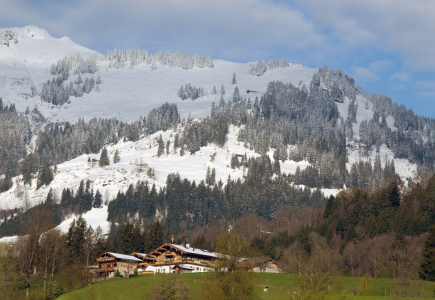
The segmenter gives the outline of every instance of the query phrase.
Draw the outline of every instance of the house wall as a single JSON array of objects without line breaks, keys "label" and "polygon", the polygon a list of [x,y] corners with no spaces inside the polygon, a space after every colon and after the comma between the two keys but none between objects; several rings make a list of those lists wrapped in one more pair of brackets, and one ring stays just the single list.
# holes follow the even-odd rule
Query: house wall
[{"label": "house wall", "polygon": [[[172,265],[165,265],[161,266],[157,265],[153,265],[147,266],[146,271],[150,271],[154,273],[173,273],[175,264],[170,264]],[[214,269],[203,266],[200,266],[192,264],[185,263],[182,265],[194,269],[190,272],[194,273],[205,272],[212,272],[213,270]]]},{"label": "house wall", "polygon": [[253,272],[257,272],[274,273],[280,273],[280,271],[277,265],[271,264],[267,264],[267,266],[262,268],[258,267],[254,267],[252,270]]},{"label": "house wall", "polygon": [[120,274],[125,277],[129,275],[127,274],[133,275],[135,270],[137,267],[138,263],[136,262],[130,262],[118,261],[117,264],[117,268]]}]

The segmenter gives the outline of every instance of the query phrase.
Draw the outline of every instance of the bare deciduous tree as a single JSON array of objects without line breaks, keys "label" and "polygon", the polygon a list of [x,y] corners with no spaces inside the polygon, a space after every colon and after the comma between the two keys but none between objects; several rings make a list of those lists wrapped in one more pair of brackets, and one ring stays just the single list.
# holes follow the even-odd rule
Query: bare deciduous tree
[{"label": "bare deciduous tree", "polygon": [[29,215],[28,219],[21,228],[21,230],[24,235],[19,237],[15,245],[17,252],[17,271],[20,273],[25,275],[26,283],[26,296],[29,296],[30,292],[30,278],[32,274],[36,276],[42,238],[43,234],[55,226],[52,214],[49,210],[43,207],[40,207],[33,210]]}]

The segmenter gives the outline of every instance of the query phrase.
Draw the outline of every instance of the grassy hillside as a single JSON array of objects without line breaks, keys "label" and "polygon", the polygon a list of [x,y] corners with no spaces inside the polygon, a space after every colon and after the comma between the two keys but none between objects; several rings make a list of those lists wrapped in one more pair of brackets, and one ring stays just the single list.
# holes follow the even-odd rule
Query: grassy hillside
[{"label": "grassy hillside", "polygon": [[[97,300],[102,299],[149,299],[151,295],[153,288],[158,281],[166,279],[167,276],[177,276],[185,281],[186,285],[190,288],[190,295],[193,300],[200,299],[202,285],[206,276],[211,276],[208,274],[185,274],[181,275],[167,274],[168,275],[160,274],[155,276],[151,275],[144,275],[128,279],[124,278],[99,282],[73,292],[63,295],[59,299],[63,300],[84,299],[93,299]],[[290,294],[297,290],[301,283],[301,277],[293,274],[266,274],[264,273],[259,275],[255,282],[256,288],[261,299],[290,299]],[[331,299],[338,299],[341,294],[346,291],[351,293],[359,288],[362,278],[356,277],[344,277],[338,276],[333,278],[334,282],[334,286]],[[384,299],[389,293],[393,284],[396,283],[391,279],[378,279],[373,279],[373,296],[353,296],[353,299]],[[424,296],[428,298],[433,297],[433,283],[429,282],[425,284]],[[266,285],[270,288],[265,293],[262,287]]]}]

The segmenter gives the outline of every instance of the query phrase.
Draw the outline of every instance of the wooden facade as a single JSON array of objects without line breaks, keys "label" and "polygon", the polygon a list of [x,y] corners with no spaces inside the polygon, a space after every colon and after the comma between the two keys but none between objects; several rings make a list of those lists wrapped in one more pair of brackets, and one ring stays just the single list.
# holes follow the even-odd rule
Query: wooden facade
[{"label": "wooden facade", "polygon": [[96,270],[97,277],[100,279],[105,278],[114,278],[117,270],[122,276],[126,277],[133,274],[136,268],[137,270],[139,263],[143,261],[134,256],[126,255],[117,253],[109,252],[104,252],[96,258],[99,266]]},{"label": "wooden facade", "polygon": [[248,271],[256,272],[261,273],[259,272],[272,273],[281,273],[281,270],[278,265],[273,259],[269,258],[263,258],[259,259],[253,259],[245,260],[237,264],[236,263],[236,268],[246,268],[250,270]]},{"label": "wooden facade", "polygon": [[146,267],[146,272],[161,273],[174,273],[197,272],[207,272],[211,271],[213,262],[216,258],[216,253],[201,249],[191,247],[188,245],[181,245],[166,243],[164,244],[148,254],[146,258],[148,261],[140,264],[139,267]]}]

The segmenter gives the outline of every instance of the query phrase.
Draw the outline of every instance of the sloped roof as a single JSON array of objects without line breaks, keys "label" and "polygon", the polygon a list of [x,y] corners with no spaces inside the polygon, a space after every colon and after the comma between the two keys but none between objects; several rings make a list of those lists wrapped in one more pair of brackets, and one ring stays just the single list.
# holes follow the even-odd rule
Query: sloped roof
[{"label": "sloped roof", "polygon": [[142,260],[130,255],[120,254],[119,253],[107,252],[109,254],[119,259],[135,261],[142,262]]},{"label": "sloped roof", "polygon": [[170,245],[178,249],[187,253],[192,254],[206,256],[210,257],[215,258],[217,257],[217,253],[203,249],[188,247],[182,245],[167,243]]}]

